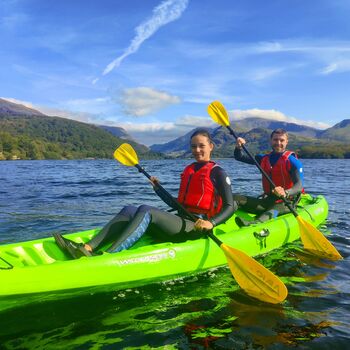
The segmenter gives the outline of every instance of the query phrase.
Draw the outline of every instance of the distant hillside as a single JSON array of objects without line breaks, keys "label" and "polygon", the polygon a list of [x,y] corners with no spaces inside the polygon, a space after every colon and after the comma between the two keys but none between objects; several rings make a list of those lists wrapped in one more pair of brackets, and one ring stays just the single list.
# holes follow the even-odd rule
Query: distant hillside
[{"label": "distant hillside", "polygon": [[26,107],[23,105],[10,102],[6,100],[0,98],[0,116],[4,117],[7,116],[17,117],[24,116],[43,116],[45,115],[36,110]]},{"label": "distant hillside", "polygon": [[[56,117],[48,117],[39,112],[4,100],[0,100],[0,159],[67,159],[90,158],[112,158],[114,150],[125,140],[115,136],[99,127],[92,125],[68,119]],[[157,155],[149,152],[148,148],[135,142],[130,141],[137,152],[148,157],[157,157]]]},{"label": "distant hillside", "polygon": [[101,125],[95,125],[100,128],[101,128],[115,136],[125,140],[128,140],[135,141],[127,132],[124,128],[120,127],[111,126]]},{"label": "distant hillside", "polygon": [[[49,117],[38,111],[0,98],[0,159],[68,159],[91,158],[111,158],[114,150],[122,143],[128,141],[143,158],[182,157],[191,157],[189,146],[190,136],[195,129],[176,139],[164,144],[155,144],[149,148],[134,141],[122,127],[98,126],[58,117]],[[258,118],[247,118],[231,124],[236,133],[246,139],[252,153],[270,151],[269,136],[272,130],[276,128],[285,128],[289,133],[289,149],[293,149],[303,158],[350,158],[350,119],[346,119],[326,130],[321,130],[292,123],[282,122]],[[235,145],[235,141],[229,134],[226,128],[217,127],[210,130],[216,146],[214,152],[213,157],[232,157]]]},{"label": "distant hillside", "polygon": [[[190,144],[190,137],[198,128],[196,128],[182,136],[174,140],[164,144],[157,144],[150,147],[152,151],[161,152],[169,156],[174,157],[191,157]],[[214,152],[214,156],[228,157],[233,154],[234,141],[231,135],[227,132],[225,128],[217,127],[215,128],[206,128],[210,133],[213,139],[215,145]]]},{"label": "distant hillside", "polygon": [[192,133],[197,129],[194,129],[184,135],[169,142],[162,144],[155,144],[150,147],[152,151],[157,152],[159,152],[167,154],[167,155],[175,157],[184,155],[189,149],[190,135],[191,137]]},{"label": "distant hillside", "polygon": [[278,128],[282,128],[288,131],[288,132],[302,136],[311,137],[315,137],[319,134],[320,130],[315,128],[310,127],[303,125],[293,123],[263,119],[265,118],[251,117],[253,118],[248,118],[240,120],[239,121],[240,128],[249,130],[257,128],[263,128],[273,130]]},{"label": "distant hillside", "polygon": [[320,138],[328,140],[336,140],[342,142],[346,142],[350,143],[350,119],[346,119],[330,128],[320,132],[319,135]]},{"label": "distant hillside", "polygon": [[[289,134],[289,149],[294,149],[302,158],[350,158],[350,121],[346,120],[326,130],[320,130],[291,123],[271,121],[260,118],[250,118],[239,121],[239,126],[234,127],[235,131],[237,135],[245,138],[248,143],[251,153],[266,152],[270,150],[269,140],[271,131],[276,128],[283,128],[287,130]],[[173,157],[190,157],[189,143],[190,135],[197,129],[194,129],[185,135],[167,143],[160,145],[151,145],[151,150],[165,153],[167,155]],[[235,141],[225,128],[220,127],[209,130],[216,146],[213,155],[215,157],[232,157],[235,145]]]}]

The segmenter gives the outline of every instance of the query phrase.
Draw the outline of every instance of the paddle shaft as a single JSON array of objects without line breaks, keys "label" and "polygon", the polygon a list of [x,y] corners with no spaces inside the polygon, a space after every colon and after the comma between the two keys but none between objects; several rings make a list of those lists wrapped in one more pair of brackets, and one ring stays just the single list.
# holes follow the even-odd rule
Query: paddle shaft
[{"label": "paddle shaft", "polygon": [[[269,176],[262,168],[255,158],[249,151],[245,146],[244,144],[240,146],[243,148],[243,149],[258,168],[262,174],[273,188],[277,187]],[[298,214],[291,205],[285,197],[278,197],[283,200],[284,203],[293,214],[296,218],[298,215]],[[238,136],[236,134],[230,126],[226,126],[232,136],[237,140]]]},{"label": "paddle shaft", "polygon": [[[195,222],[199,219],[195,216],[180,204],[177,200],[173,198],[170,194],[163,186],[158,183],[157,184],[158,188],[171,199],[174,205],[181,213],[181,211],[187,215],[193,222]],[[218,239],[212,232],[213,231],[206,231],[206,234],[219,246],[220,246],[224,243]],[[147,178],[151,180],[151,176],[147,173],[147,171],[138,164],[135,165],[139,172],[144,174]]]}]

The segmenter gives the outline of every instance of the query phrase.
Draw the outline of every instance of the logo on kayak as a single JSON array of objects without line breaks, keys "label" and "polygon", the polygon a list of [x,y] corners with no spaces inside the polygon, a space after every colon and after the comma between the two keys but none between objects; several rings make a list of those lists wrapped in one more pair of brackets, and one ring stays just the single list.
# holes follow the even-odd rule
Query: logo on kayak
[{"label": "logo on kayak", "polygon": [[176,256],[176,251],[173,249],[168,249],[170,250],[161,253],[157,253],[138,257],[118,260],[118,264],[121,265],[138,264],[141,263],[152,263],[168,259],[174,259]]}]

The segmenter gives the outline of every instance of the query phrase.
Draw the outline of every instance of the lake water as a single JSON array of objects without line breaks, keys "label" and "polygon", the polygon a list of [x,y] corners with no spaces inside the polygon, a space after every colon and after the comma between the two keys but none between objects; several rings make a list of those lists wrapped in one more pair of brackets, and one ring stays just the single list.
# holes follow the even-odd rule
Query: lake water
[{"label": "lake water", "polygon": [[[0,349],[247,349],[346,349],[350,342],[350,284],[349,279],[350,227],[350,160],[304,160],[305,189],[313,195],[324,194],[329,202],[329,218],[320,229],[337,248],[345,259],[338,262],[323,261],[305,253],[299,241],[257,259],[275,273],[285,278],[289,292],[287,300],[281,305],[269,305],[252,300],[239,289],[229,270],[225,267],[197,276],[120,291],[87,295],[58,301],[48,301],[0,312]],[[1,244],[50,236],[54,232],[66,233],[103,226],[123,205],[144,203],[167,208],[155,195],[146,178],[134,168],[125,167],[112,160],[83,160],[79,161],[26,161],[0,162],[0,240]],[[235,193],[260,194],[260,176],[256,168],[228,159],[218,161],[228,172],[233,182],[232,188]],[[179,182],[179,174],[189,160],[139,161],[150,174],[158,177],[166,189],[176,195]]]}]

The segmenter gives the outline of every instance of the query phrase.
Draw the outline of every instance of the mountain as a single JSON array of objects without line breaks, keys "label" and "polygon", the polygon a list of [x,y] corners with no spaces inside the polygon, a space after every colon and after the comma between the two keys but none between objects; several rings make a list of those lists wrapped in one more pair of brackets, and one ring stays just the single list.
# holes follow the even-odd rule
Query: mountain
[{"label": "mountain", "polygon": [[342,142],[346,142],[350,143],[350,119],[346,119],[330,128],[320,132],[319,137],[326,140],[336,140]]},{"label": "mountain", "polygon": [[[165,154],[171,157],[191,157],[190,142],[190,138],[193,133],[197,130],[203,128],[196,128],[182,136],[174,140],[164,144],[159,144],[153,145],[149,148],[155,152],[160,152]],[[214,128],[206,128],[210,133],[215,145],[214,155],[217,149],[221,149],[221,153],[224,152],[224,147],[230,143],[232,143],[232,138],[224,129],[220,127]]]},{"label": "mountain", "polygon": [[44,116],[44,114],[36,110],[27,107],[21,104],[17,104],[0,98],[0,116],[3,117],[7,116],[11,117],[32,116]]},{"label": "mountain", "polygon": [[[192,133],[197,129],[194,129],[184,135],[169,142],[162,144],[155,144],[150,147],[151,151],[158,152],[166,154],[169,156],[175,157],[184,155],[189,149],[190,135],[191,137]],[[213,130],[209,129],[207,129],[211,132]]]},{"label": "mountain", "polygon": [[[271,131],[278,128],[282,128],[288,131],[292,135],[297,135],[301,137],[315,137],[319,134],[320,130],[306,126],[300,125],[293,123],[283,122],[254,117],[239,120],[238,125],[234,125],[235,132],[246,138],[248,142],[254,142],[250,146],[257,150],[264,150],[269,149],[269,144],[268,142]],[[161,152],[171,156],[180,156],[186,154],[189,148],[188,148],[190,136],[196,129],[194,129],[183,136],[164,144],[155,144],[150,146],[151,151]],[[211,133],[218,150],[221,149],[221,154],[229,154],[233,148],[229,145],[233,143],[233,138],[228,133],[225,128],[208,129]]]},{"label": "mountain", "polygon": [[[288,131],[289,137],[289,149],[295,150],[301,157],[308,158],[350,158],[350,120],[345,120],[326,130],[321,130],[292,123],[281,122],[259,118],[250,118],[239,121],[239,126],[232,125],[236,134],[246,139],[251,153],[265,152],[270,150],[269,140],[271,131],[276,128],[282,128]],[[213,154],[214,157],[232,157],[235,145],[235,141],[224,126],[212,129],[208,129],[212,136],[215,146]],[[198,129],[194,129],[183,136],[164,144],[160,145],[159,144],[150,146],[151,150],[164,153],[169,156],[174,157],[190,157],[189,143],[191,134]]]},{"label": "mountain", "polygon": [[[0,99],[0,159],[66,159],[89,158],[112,158],[113,152],[124,140],[101,128],[93,125],[59,117],[50,117],[32,109]],[[131,140],[130,142],[137,152],[147,157],[156,157],[158,156],[149,151],[148,147],[139,144]]]},{"label": "mountain", "polygon": [[120,127],[111,126],[101,125],[95,125],[100,128],[101,128],[115,136],[122,139],[133,141],[135,141],[127,132],[124,128]]},{"label": "mountain", "polygon": [[[2,99],[0,99],[0,159],[61,159],[94,158],[111,158],[115,148],[127,140],[144,159],[151,158],[174,157],[190,157],[190,136],[196,129],[176,139],[164,144],[155,144],[149,148],[134,141],[123,128],[97,125],[93,125],[59,117],[49,117],[34,109]],[[350,158],[350,119],[346,119],[330,128],[325,130],[321,130],[293,123],[281,122],[256,117],[241,120],[232,126],[236,133],[246,139],[252,153],[268,151],[270,148],[269,139],[272,129],[283,128],[289,132],[289,149],[293,149],[303,158]],[[235,141],[224,126],[210,129],[215,145],[213,157],[232,157],[235,145]]]},{"label": "mountain", "polygon": [[276,121],[263,118],[253,117],[243,119],[238,121],[241,128],[249,130],[257,128],[263,128],[273,130],[278,128],[282,128],[286,130],[290,133],[296,134],[302,136],[311,137],[315,137],[319,134],[320,130],[315,128],[310,127],[294,123],[280,121]]}]

